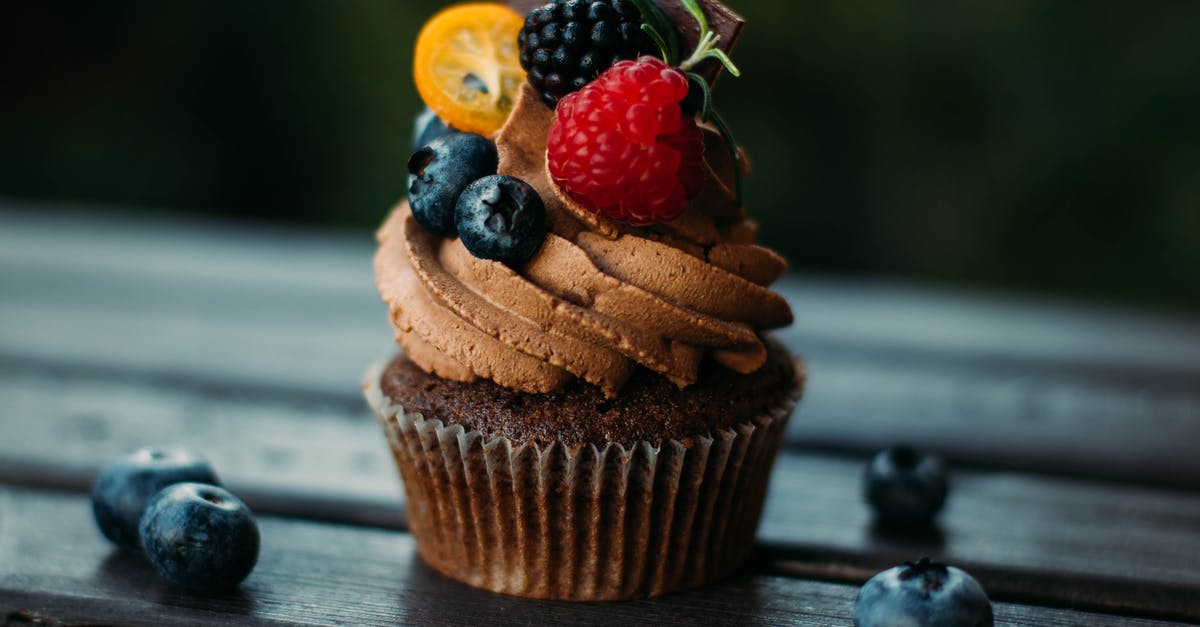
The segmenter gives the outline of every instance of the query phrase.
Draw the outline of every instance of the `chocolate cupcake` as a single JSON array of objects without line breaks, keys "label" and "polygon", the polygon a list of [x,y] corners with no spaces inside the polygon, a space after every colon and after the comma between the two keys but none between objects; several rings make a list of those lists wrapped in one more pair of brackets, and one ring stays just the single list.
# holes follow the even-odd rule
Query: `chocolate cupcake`
[{"label": "chocolate cupcake", "polygon": [[[365,393],[387,434],[406,488],[409,526],[423,560],[450,578],[498,592],[547,599],[610,600],[652,596],[703,584],[737,569],[751,550],[773,459],[804,382],[803,367],[763,333],[791,322],[791,309],[769,286],[787,267],[782,257],[754,243],[756,232],[737,199],[742,158],[724,134],[685,104],[689,79],[662,61],[642,59],[617,63],[551,109],[552,97],[522,83],[502,127],[490,134],[498,153],[498,174],[456,191],[459,239],[435,235],[415,196],[436,187],[430,164],[442,147],[414,156],[412,199],[397,206],[377,233],[376,278],[403,352],[367,374]],[[534,11],[524,23],[538,27],[571,17],[561,2]],[[598,185],[579,169],[581,157],[614,189]],[[450,127],[461,127],[453,107],[436,111]],[[645,120],[662,122],[646,135]],[[515,258],[507,250],[534,251]],[[442,23],[422,33],[445,31]]]}]

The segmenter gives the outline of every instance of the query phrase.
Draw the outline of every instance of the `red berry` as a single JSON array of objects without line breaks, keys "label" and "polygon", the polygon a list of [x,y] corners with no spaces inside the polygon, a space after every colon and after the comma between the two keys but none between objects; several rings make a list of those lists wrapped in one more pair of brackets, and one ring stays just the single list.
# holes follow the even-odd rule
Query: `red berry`
[{"label": "red berry", "polygon": [[698,192],[704,181],[703,141],[694,116],[683,114],[680,103],[688,94],[687,75],[659,59],[649,56],[617,63],[584,88],[561,99],[548,135],[548,168],[555,182],[576,202],[599,215],[636,224],[645,224],[673,220],[682,214],[687,201]]}]

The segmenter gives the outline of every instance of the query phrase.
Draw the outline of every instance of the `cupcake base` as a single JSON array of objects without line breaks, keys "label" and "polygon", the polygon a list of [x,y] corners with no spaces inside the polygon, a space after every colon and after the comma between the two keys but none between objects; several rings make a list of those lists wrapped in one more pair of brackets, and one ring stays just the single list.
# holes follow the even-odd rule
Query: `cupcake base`
[{"label": "cupcake base", "polygon": [[372,368],[365,382],[366,397],[385,430],[405,486],[409,527],[423,561],[450,578],[491,591],[533,598],[590,601],[650,597],[701,585],[730,573],[744,563],[751,550],[772,464],[786,424],[802,389],[802,376],[776,406],[749,419],[693,437],[627,444],[609,442],[566,445],[560,442],[521,441],[448,423],[436,416],[405,412],[402,399],[387,398],[380,384],[385,365]]}]

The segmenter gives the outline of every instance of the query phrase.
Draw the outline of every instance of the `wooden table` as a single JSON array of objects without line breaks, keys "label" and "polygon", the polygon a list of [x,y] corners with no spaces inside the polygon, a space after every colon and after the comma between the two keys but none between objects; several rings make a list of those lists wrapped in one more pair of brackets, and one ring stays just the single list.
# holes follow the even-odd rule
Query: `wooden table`
[{"label": "wooden table", "polygon": [[[755,557],[743,573],[717,585],[653,600],[610,604],[570,604],[517,599],[481,592],[446,580],[420,563],[406,532],[402,489],[378,428],[360,397],[359,379],[369,364],[394,350],[368,265],[373,244],[365,233],[335,235],[94,211],[64,211],[0,204],[0,616],[7,623],[202,624],[212,623],[395,624],[698,624],[849,625],[857,586],[879,569],[926,554],[960,565],[978,577],[996,602],[998,625],[1155,625],[1200,619],[1200,431],[1200,322],[1072,303],[1024,300],[898,284],[788,276],[780,286],[798,314],[784,341],[808,360],[811,383],[775,471]],[[142,559],[112,550],[93,527],[86,490],[99,466],[139,446],[176,443],[209,455],[225,481],[259,516],[264,546],[258,567],[236,593],[219,596],[186,595],[159,581]],[[952,493],[936,531],[906,537],[875,531],[858,491],[865,455],[899,441],[944,453],[954,468]]]}]

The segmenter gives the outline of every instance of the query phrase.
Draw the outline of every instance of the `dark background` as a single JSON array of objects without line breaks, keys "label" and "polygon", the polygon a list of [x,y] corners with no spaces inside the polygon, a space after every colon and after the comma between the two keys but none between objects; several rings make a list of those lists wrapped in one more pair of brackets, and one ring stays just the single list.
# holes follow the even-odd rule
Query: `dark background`
[{"label": "dark background", "polygon": [[[801,272],[898,277],[1200,311],[1200,3],[1019,1],[905,3],[834,0],[796,2],[730,1],[751,23],[734,57],[745,77],[723,79],[714,97],[754,160],[747,205],[761,223],[765,242],[782,251]],[[416,31],[443,2],[382,0],[200,1],[118,0],[107,2],[38,2],[0,9],[0,198],[41,200],[47,211],[65,204],[193,212],[272,222],[299,222],[367,231],[402,194],[411,118],[420,106],[411,82],[410,55]]]}]

